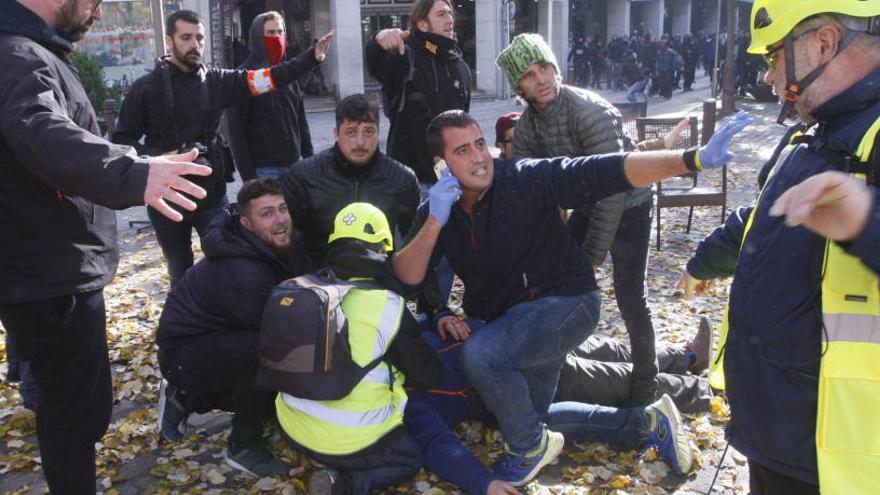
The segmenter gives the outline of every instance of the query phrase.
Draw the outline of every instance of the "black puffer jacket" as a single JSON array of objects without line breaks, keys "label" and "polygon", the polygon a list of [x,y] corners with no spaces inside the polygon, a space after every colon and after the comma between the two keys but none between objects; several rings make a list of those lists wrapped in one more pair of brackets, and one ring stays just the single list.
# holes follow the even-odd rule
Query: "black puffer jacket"
[{"label": "black puffer jacket", "polygon": [[388,155],[413,169],[421,183],[433,183],[437,181],[433,168],[433,160],[426,143],[426,129],[432,118],[446,110],[454,109],[469,110],[471,77],[470,70],[454,40],[438,35],[414,30],[406,41],[406,54],[401,55],[395,50],[390,52],[383,50],[372,37],[366,45],[366,65],[371,75],[382,83],[386,101],[397,101],[400,94],[405,91],[404,101],[396,108],[400,111],[392,115],[386,151]]},{"label": "black puffer jacket", "polygon": [[[302,158],[313,156],[313,151],[310,132],[305,113],[302,93],[296,80],[274,92],[243,101],[225,112],[228,125],[228,137],[235,164],[243,181],[256,178],[256,167],[286,167]],[[255,18],[251,25],[248,46],[251,53],[239,69],[257,69],[270,65],[265,46],[263,33],[265,13]]]},{"label": "black puffer jacket", "polygon": [[107,208],[122,208],[142,204],[148,171],[148,162],[137,158],[131,147],[114,145],[100,138],[95,114],[69,57],[73,45],[60,37],[35,14],[14,0],[0,0],[0,138],[0,229],[3,237],[0,246],[0,304],[14,304],[99,289],[112,280],[118,261],[115,213]]},{"label": "black puffer jacket", "polygon": [[337,213],[348,204],[355,202],[365,202],[373,204],[385,214],[392,229],[397,229],[402,234],[408,232],[419,203],[419,188],[416,178],[411,170],[377,150],[369,163],[359,167],[353,166],[347,162],[341,152],[335,146],[313,157],[302,160],[291,167],[282,182],[286,202],[294,223],[294,228],[304,234],[304,240],[308,254],[316,266],[320,266],[327,251],[327,243]]},{"label": "black puffer jacket", "polygon": [[285,279],[304,273],[306,269],[304,254],[296,242],[290,259],[284,261],[264,242],[245,228],[241,227],[236,205],[230,205],[224,214],[215,219],[202,241],[205,258],[192,267],[168,295],[159,323],[156,341],[160,349],[169,350],[186,344],[197,337],[214,332],[242,331],[259,332],[264,305],[273,287]]}]

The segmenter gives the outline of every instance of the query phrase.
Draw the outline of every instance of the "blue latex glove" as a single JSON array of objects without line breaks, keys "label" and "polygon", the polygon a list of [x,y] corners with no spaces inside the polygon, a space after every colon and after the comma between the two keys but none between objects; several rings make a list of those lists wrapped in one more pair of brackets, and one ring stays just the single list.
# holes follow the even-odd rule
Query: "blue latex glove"
[{"label": "blue latex glove", "polygon": [[453,203],[460,197],[462,192],[458,180],[447,170],[437,183],[434,184],[429,191],[429,212],[441,225],[445,225],[448,221]]},{"label": "blue latex glove", "polygon": [[734,154],[728,151],[732,138],[753,121],[745,111],[741,111],[736,114],[734,119],[729,120],[717,130],[706,145],[698,150],[698,163],[705,169],[712,169],[720,167],[729,162],[733,158]]}]

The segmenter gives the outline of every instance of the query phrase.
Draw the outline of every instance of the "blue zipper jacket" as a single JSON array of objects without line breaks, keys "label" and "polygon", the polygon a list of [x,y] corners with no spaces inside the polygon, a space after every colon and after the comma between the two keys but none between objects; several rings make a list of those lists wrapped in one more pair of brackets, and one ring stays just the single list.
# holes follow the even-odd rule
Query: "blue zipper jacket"
[{"label": "blue zipper jacket", "polygon": [[[835,168],[822,157],[802,143],[779,163],[768,181],[754,215],[753,224],[740,251],[730,292],[729,330],[724,357],[727,391],[732,414],[727,433],[732,445],[754,462],[797,479],[818,485],[815,440],[819,368],[822,350],[821,278],[826,240],[803,227],[787,227],[782,218],[768,216],[768,211],[782,192],[813,175]],[[825,140],[838,140],[854,152],[868,128],[880,115],[880,70],[876,70],[861,81],[819,107],[812,113],[817,120],[816,136]],[[858,257],[872,270],[880,273],[880,202],[875,189],[872,215],[866,229],[858,239],[843,245],[848,253]],[[736,215],[727,221],[745,223],[748,215]]]}]

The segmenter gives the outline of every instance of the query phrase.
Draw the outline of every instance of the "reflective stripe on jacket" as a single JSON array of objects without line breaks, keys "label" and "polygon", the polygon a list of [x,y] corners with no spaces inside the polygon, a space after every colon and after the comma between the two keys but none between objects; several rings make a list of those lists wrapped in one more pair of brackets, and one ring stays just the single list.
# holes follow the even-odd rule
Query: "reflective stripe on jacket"
[{"label": "reflective stripe on jacket", "polygon": [[[386,362],[382,362],[367,374],[345,398],[334,401],[316,401],[303,399],[281,393],[276,400],[276,410],[279,422],[287,435],[303,446],[315,452],[330,455],[344,455],[359,451],[373,444],[402,423],[407,396],[403,386],[404,374],[390,368]],[[348,321],[352,359],[359,365],[364,366],[386,354],[400,327],[401,318],[406,308],[404,299],[393,291],[353,289],[345,298],[341,305]]]},{"label": "reflective stripe on jacket", "polygon": [[[823,335],[824,345],[820,371],[816,439],[820,488],[823,495],[875,493],[875,476],[880,470],[880,423],[876,419],[880,408],[880,288],[877,274],[865,266],[858,258],[848,254],[835,242],[828,241],[826,245],[825,268],[822,281],[822,309],[825,331]],[[862,140],[856,155],[866,162],[880,128],[879,117]]]}]

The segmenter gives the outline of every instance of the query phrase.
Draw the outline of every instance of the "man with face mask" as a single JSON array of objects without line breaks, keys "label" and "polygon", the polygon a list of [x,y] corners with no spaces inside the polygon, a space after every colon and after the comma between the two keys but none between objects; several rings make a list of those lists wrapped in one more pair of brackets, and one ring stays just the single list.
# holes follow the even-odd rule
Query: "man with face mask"
[{"label": "man with face mask", "polygon": [[[246,100],[226,111],[225,116],[228,122],[228,138],[237,169],[243,181],[260,177],[281,178],[290,164],[313,155],[310,131],[306,118],[301,90],[298,82],[294,81],[273,93]],[[280,64],[286,57],[286,41],[284,19],[278,12],[270,11],[257,16],[251,24],[249,40],[250,54],[240,68],[251,70]]]},{"label": "man with face mask", "polygon": [[[159,154],[175,152],[183,146],[201,146],[206,152],[206,159],[214,171],[210,178],[201,184],[208,192],[207,197],[199,202],[199,213],[184,216],[184,221],[178,224],[167,222],[153,209],[148,209],[148,216],[156,231],[157,239],[165,257],[172,287],[193,263],[191,236],[193,227],[201,236],[213,218],[217,216],[226,202],[226,175],[218,135],[218,131],[223,110],[252,96],[258,96],[287,86],[324,59],[333,33],[326,34],[315,47],[282,64],[253,70],[226,70],[218,68],[205,68],[202,64],[204,45],[204,27],[197,13],[185,9],[170,15],[166,21],[166,42],[172,53],[158,61],[153,71],[135,81],[121,108],[116,130],[111,138],[114,142],[134,146],[140,153]],[[144,144],[139,143],[144,135]]]},{"label": "man with face mask", "polygon": [[166,200],[191,211],[196,205],[178,193],[182,192],[199,199],[206,193],[181,175],[209,175],[210,169],[190,163],[196,158],[195,152],[163,157],[138,157],[130,146],[117,146],[100,138],[96,116],[69,57],[74,45],[101,16],[100,0],[69,0],[60,2],[0,0],[0,86],[0,227],[4,234],[0,249],[0,319],[17,357],[30,364],[39,400],[36,427],[43,473],[52,493],[95,493],[95,445],[107,430],[112,410],[112,386],[106,338],[103,287],[112,280],[118,263],[116,216],[112,210],[147,203],[159,213],[179,222],[181,214],[168,206]]}]

